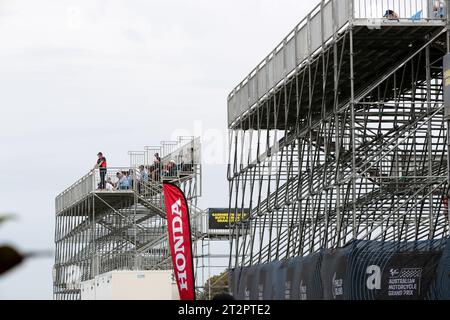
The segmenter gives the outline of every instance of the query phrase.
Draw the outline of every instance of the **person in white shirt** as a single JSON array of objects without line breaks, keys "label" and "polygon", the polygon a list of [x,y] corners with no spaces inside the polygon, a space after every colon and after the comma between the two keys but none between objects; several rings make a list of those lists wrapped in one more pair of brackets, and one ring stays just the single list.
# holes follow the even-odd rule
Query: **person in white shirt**
[{"label": "person in white shirt", "polygon": [[109,176],[106,182],[105,189],[108,191],[114,191],[114,184],[111,179]]},{"label": "person in white shirt", "polygon": [[143,165],[142,164],[139,168],[139,173],[138,177],[139,177],[138,179],[143,182],[148,182],[149,176],[147,171]]}]

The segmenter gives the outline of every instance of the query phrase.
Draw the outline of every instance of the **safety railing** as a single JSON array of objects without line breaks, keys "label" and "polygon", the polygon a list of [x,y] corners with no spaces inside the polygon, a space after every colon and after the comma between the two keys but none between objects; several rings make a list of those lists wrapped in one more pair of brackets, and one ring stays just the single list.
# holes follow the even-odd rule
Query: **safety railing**
[{"label": "safety railing", "polygon": [[164,247],[150,249],[149,252],[142,253],[130,252],[124,252],[98,253],[94,255],[92,267],[95,275],[103,274],[111,271],[126,270],[145,270],[151,268],[160,262],[166,260],[169,255],[169,251],[167,247],[163,246]]},{"label": "safety railing", "polygon": [[56,213],[58,213],[69,207],[79,201],[92,192],[95,188],[95,177],[93,172],[90,172],[77,181],[70,187],[57,196],[55,201],[55,205]]},{"label": "safety railing", "polygon": [[444,2],[426,0],[322,0],[281,42],[268,56],[260,62],[241,83],[235,87],[228,97],[228,123],[230,127],[239,118],[244,115],[261,100],[305,63],[310,60],[333,39],[334,35],[344,30],[352,23],[360,21],[370,26],[377,24],[407,21],[413,23],[426,23],[432,21],[443,21],[446,17],[446,8]]},{"label": "safety railing", "polygon": [[438,20],[446,18],[446,11],[445,0],[375,0],[353,0],[353,5],[354,19],[385,19],[399,21],[417,21]]},{"label": "safety railing", "polygon": [[136,168],[143,167],[147,170],[150,181],[156,181],[161,182],[166,181],[179,180],[185,178],[193,177],[197,171],[201,161],[201,144],[199,138],[191,137],[179,137],[177,141],[162,141],[161,146],[153,147],[146,146],[144,152],[135,151],[129,153],[132,165]]},{"label": "safety railing", "polygon": [[157,186],[165,181],[182,182],[197,177],[200,171],[201,155],[201,145],[200,138],[190,137],[179,137],[177,141],[162,141],[160,147],[146,147],[144,151],[129,151],[131,167],[121,168],[117,168],[109,167],[105,170],[99,169],[93,170],[77,181],[70,187],[57,196],[55,202],[56,213],[59,213],[83,199],[93,191],[106,192],[119,192],[130,191],[137,192],[141,195],[149,195],[153,198],[159,197],[158,204],[162,203],[161,187]]},{"label": "safety railing", "polygon": [[195,236],[199,238],[203,237],[208,232],[207,217],[206,211],[199,208],[194,205],[195,204],[190,203],[189,206],[190,211],[191,233]]},{"label": "safety railing", "polygon": [[55,208],[57,214],[75,204],[86,197],[92,192],[125,192],[129,191],[136,192],[143,197],[151,202],[151,204],[158,207],[162,207],[163,200],[162,193],[162,182],[167,181],[179,181],[183,179],[187,179],[198,171],[198,165],[184,164],[180,164],[174,163],[172,167],[167,164],[158,166],[149,171],[148,169],[123,167],[119,168],[108,167],[106,170],[98,169],[91,171],[76,182],[70,187],[57,196],[55,202]]},{"label": "safety railing", "polygon": [[131,168],[117,168],[109,167],[105,170],[97,169],[91,171],[73,184],[73,185],[64,191],[56,197],[55,204],[56,213],[59,213],[83,199],[94,191],[103,191],[108,192],[133,190],[137,190],[137,185],[135,182],[139,180],[137,176],[139,173],[135,170]]}]

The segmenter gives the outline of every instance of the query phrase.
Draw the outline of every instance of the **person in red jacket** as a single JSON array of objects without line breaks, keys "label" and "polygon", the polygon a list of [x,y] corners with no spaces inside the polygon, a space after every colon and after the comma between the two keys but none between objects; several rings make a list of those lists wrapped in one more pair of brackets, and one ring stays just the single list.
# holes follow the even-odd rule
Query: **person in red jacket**
[{"label": "person in red jacket", "polygon": [[98,158],[97,162],[94,168],[95,169],[99,169],[100,173],[100,180],[99,189],[105,189],[106,187],[106,183],[105,179],[107,172],[107,163],[106,159],[103,155],[102,152],[100,152],[97,154]]}]

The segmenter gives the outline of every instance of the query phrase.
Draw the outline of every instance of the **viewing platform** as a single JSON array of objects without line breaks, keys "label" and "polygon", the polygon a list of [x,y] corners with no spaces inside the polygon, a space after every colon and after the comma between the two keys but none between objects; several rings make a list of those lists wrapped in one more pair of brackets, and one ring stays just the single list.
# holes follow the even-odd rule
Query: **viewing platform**
[{"label": "viewing platform", "polygon": [[[250,74],[233,89],[228,98],[228,124],[230,129],[290,129],[283,123],[285,118],[294,119],[310,112],[317,113],[317,118],[324,117],[320,114],[323,104],[328,111],[332,109],[335,102],[335,88],[339,88],[339,105],[344,107],[350,98],[350,46],[354,51],[354,69],[359,71],[354,76],[356,94],[362,93],[366,86],[377,80],[381,74],[401,63],[410,53],[418,50],[429,39],[445,31],[447,12],[446,6],[434,8],[431,0],[404,1],[368,0],[324,0],[310,12]],[[265,114],[276,111],[270,109],[272,105],[286,105],[278,110],[278,116],[265,122]],[[290,85],[303,87],[302,95],[296,97],[295,90],[288,90]],[[383,17],[387,10],[395,11],[396,17]],[[298,83],[294,83],[295,78],[304,71],[305,75]],[[445,54],[438,51],[431,52],[433,58]],[[352,46],[348,34],[352,32]]]},{"label": "viewing platform", "polygon": [[[144,152],[129,152],[131,165],[130,167],[108,167],[106,172],[105,181],[110,181],[112,185],[110,189],[100,189],[100,176],[99,169],[92,170],[56,197],[55,202],[55,210],[57,215],[61,214],[65,211],[72,208],[90,196],[95,196],[92,204],[97,212],[111,207],[116,209],[125,202],[134,200],[136,193],[140,200],[145,201],[145,197],[153,198],[158,195],[161,202],[162,197],[162,185],[164,181],[179,183],[187,181],[200,172],[200,145],[198,139],[190,141],[181,137],[179,141],[169,142],[162,142],[162,147],[146,147]],[[157,152],[161,158],[161,163],[154,168],[155,174],[148,173],[147,181],[140,181],[140,176],[139,167],[144,166],[145,171],[155,166],[152,159]],[[128,187],[124,188],[120,187],[118,175],[128,175],[130,183]]]},{"label": "viewing platform", "polygon": [[[116,202],[122,201],[126,198],[133,199],[134,194],[134,190],[117,190],[111,191],[101,190],[97,187],[100,181],[98,170],[94,170],[84,176],[67,189],[57,196],[55,203],[56,215],[60,214],[73,206],[76,206],[78,202],[83,201],[88,195],[97,194],[99,198],[94,205],[96,207],[101,206],[101,199],[107,198],[108,203],[112,204]],[[117,172],[126,170],[127,172],[131,168],[108,168],[108,172]]]}]

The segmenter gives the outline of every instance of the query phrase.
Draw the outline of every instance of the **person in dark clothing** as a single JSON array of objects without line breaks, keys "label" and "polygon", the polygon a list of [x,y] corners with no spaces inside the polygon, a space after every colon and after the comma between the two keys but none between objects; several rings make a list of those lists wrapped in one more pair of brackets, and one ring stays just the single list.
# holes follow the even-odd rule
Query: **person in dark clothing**
[{"label": "person in dark clothing", "polygon": [[99,169],[100,174],[100,178],[99,189],[103,189],[102,190],[106,188],[106,183],[105,179],[107,172],[107,163],[106,159],[103,155],[102,152],[100,152],[97,154],[98,158],[96,165],[95,165],[94,169]]},{"label": "person in dark clothing", "polygon": [[153,172],[151,177],[153,181],[160,181],[161,172],[163,168],[162,167],[162,162],[161,158],[158,153],[155,153],[154,156],[155,158],[154,163],[153,165],[155,169]]}]

